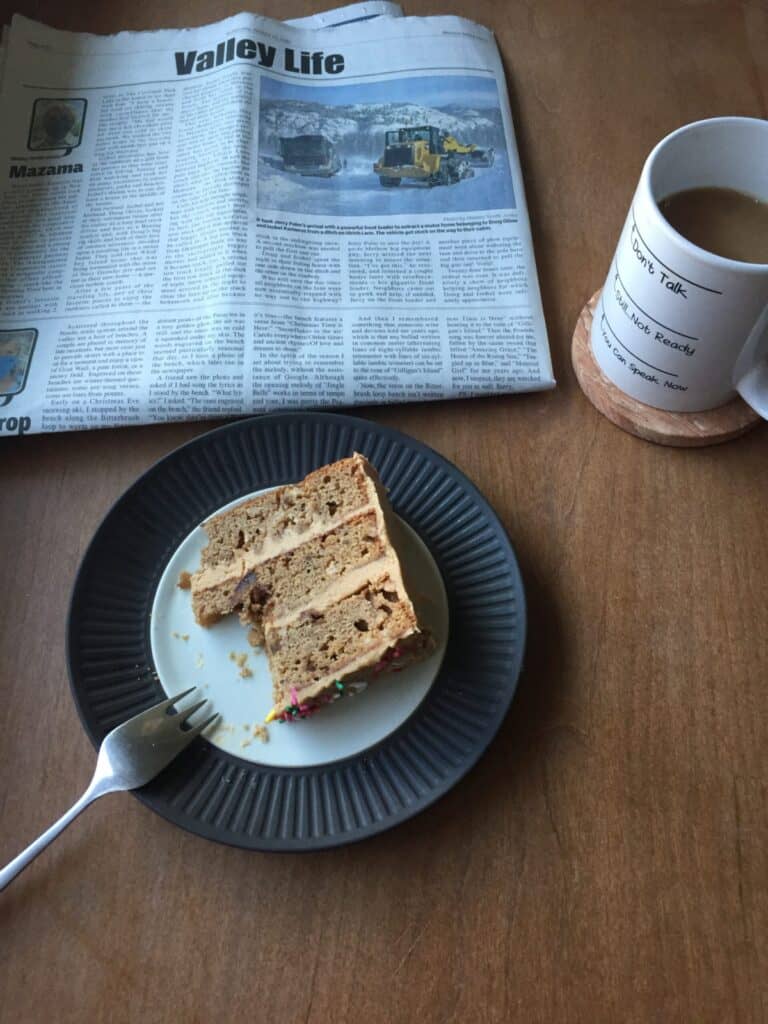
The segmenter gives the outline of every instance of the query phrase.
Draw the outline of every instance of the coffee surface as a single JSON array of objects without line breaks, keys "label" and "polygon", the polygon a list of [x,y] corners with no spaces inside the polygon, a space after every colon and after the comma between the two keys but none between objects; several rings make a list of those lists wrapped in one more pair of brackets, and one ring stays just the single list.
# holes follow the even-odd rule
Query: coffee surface
[{"label": "coffee surface", "polygon": [[732,189],[716,187],[705,187],[681,191],[664,198],[658,205],[669,224],[693,244],[720,256],[747,263],[768,263],[768,204],[755,197]]}]

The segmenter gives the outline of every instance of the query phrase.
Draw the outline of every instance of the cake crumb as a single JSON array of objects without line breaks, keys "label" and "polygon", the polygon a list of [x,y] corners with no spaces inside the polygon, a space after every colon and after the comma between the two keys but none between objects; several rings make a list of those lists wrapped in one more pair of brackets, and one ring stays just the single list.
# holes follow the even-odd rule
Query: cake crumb
[{"label": "cake crumb", "polygon": [[248,652],[240,652],[230,651],[229,655],[229,659],[235,663],[239,669],[239,675],[242,679],[253,677],[253,672],[247,665],[249,655]]},{"label": "cake crumb", "polygon": [[185,570],[180,572],[177,584],[178,588],[183,590],[187,590],[191,589],[191,574]]},{"label": "cake crumb", "polygon": [[195,664],[197,668],[202,669],[205,663],[204,658],[202,652],[198,652],[196,659]]},{"label": "cake crumb", "polygon": [[258,738],[263,743],[269,742],[269,731],[265,725],[258,724],[254,726],[252,734],[254,738]]},{"label": "cake crumb", "polygon": [[228,734],[232,734],[235,730],[234,726],[230,724],[224,723],[217,726],[217,727],[211,738],[218,741]]},{"label": "cake crumb", "polygon": [[172,634],[173,638],[180,639],[186,642],[189,640],[189,634],[184,634],[174,631]]},{"label": "cake crumb", "polygon": [[246,748],[250,746],[252,742],[248,739],[242,741],[240,745],[242,749],[243,748]]}]

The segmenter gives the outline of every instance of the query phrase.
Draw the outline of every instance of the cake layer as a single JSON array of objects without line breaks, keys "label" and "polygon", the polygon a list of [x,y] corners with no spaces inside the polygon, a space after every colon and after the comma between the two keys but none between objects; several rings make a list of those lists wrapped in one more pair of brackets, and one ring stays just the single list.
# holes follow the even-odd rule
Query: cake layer
[{"label": "cake layer", "polygon": [[273,695],[276,706],[288,700],[294,688],[302,699],[322,690],[336,679],[343,679],[364,664],[372,667],[394,645],[419,630],[413,608],[400,582],[385,574],[368,581],[357,590],[323,609],[310,608],[283,625],[274,625],[268,620],[265,627],[265,644],[269,656],[273,685]]},{"label": "cake layer", "polygon": [[233,562],[223,571],[209,574],[211,581],[207,586],[203,575],[193,594],[193,606],[198,622],[206,626],[241,608],[241,619],[256,623],[265,613],[278,620],[309,601],[316,605],[323,600],[324,593],[353,569],[381,559],[385,554],[385,546],[379,531],[376,513],[371,511],[357,514],[338,526],[323,533],[314,533],[307,540],[262,561],[256,561],[246,555]]},{"label": "cake layer", "polygon": [[261,553],[266,539],[297,538],[312,527],[327,528],[369,504],[371,499],[370,482],[364,470],[364,462],[358,457],[353,457],[336,464],[333,473],[326,467],[311,473],[299,484],[285,486],[246,501],[209,519],[204,527],[210,541],[201,554],[201,569],[229,563],[236,553]]}]

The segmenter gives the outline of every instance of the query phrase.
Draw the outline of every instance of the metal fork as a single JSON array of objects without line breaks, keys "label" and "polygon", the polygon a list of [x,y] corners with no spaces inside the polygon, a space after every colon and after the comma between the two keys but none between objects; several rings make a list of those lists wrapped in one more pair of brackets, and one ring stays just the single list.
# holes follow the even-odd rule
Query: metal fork
[{"label": "metal fork", "polygon": [[51,827],[0,871],[0,892],[91,803],[99,797],[109,792],[135,789],[149,782],[220,715],[214,714],[200,724],[184,728],[193,713],[206,704],[203,700],[175,714],[169,713],[173,705],[194,691],[193,687],[142,712],[112,730],[104,739],[100,747],[95,771],[90,784],[79,800]]}]

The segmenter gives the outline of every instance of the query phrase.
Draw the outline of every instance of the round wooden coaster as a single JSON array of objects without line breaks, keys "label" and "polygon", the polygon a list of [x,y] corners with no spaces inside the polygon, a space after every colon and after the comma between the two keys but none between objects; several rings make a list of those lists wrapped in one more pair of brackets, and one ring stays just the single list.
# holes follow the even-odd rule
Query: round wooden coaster
[{"label": "round wooden coaster", "polygon": [[572,364],[582,391],[597,409],[618,427],[645,440],[668,446],[691,447],[718,444],[734,439],[746,433],[762,421],[761,417],[739,397],[714,410],[691,413],[663,411],[645,404],[624,393],[605,376],[594,358],[590,338],[593,313],[600,293],[598,290],[580,312],[572,340]]}]

